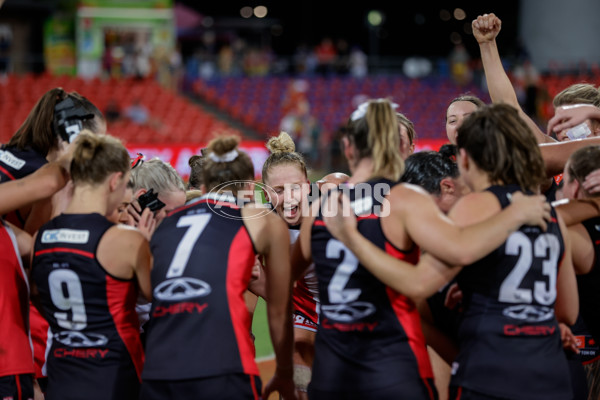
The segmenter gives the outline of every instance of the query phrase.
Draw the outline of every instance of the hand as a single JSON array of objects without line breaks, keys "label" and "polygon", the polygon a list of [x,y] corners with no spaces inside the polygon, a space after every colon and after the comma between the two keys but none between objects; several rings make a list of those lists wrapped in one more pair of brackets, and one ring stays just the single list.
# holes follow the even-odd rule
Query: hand
[{"label": "hand", "polygon": [[523,225],[539,226],[545,232],[547,228],[547,221],[551,220],[550,210],[551,208],[545,196],[541,195],[525,195],[521,192],[514,192],[511,197],[511,206],[514,205],[520,216],[520,220]]},{"label": "hand", "polygon": [[138,229],[149,242],[153,234],[156,229],[157,225],[157,220],[155,217],[153,212],[148,208],[143,210],[143,211],[136,225]]},{"label": "hand", "polygon": [[37,379],[34,379],[33,390],[34,388],[34,400],[44,400],[45,398],[44,394],[42,391]]},{"label": "hand", "polygon": [[358,232],[357,227],[357,219],[351,207],[349,199],[339,191],[334,191],[329,192],[329,193],[323,204],[322,210],[323,219],[330,233],[337,239],[348,245],[350,234]]},{"label": "hand", "polygon": [[564,130],[578,125],[589,119],[600,119],[600,108],[594,106],[589,104],[576,104],[574,105],[567,105],[556,108],[554,116],[549,120],[547,128],[547,134],[551,134],[553,132],[560,132]]},{"label": "hand", "polygon": [[283,400],[298,400],[296,393],[294,382],[292,376],[284,378],[279,376],[276,371],[276,373],[267,384],[263,390],[262,398],[266,400],[272,392],[277,391],[280,395]]},{"label": "hand", "polygon": [[133,226],[137,227],[141,217],[142,211],[142,210],[137,199],[135,199],[127,206],[127,211],[133,221],[132,227]]},{"label": "hand", "polygon": [[591,172],[586,176],[584,181],[582,185],[585,190],[589,193],[600,193],[600,169],[598,169]]},{"label": "hand", "polygon": [[479,44],[493,42],[499,33],[501,29],[501,20],[492,13],[490,14],[485,14],[476,18],[472,23],[472,28],[473,34]]},{"label": "hand", "polygon": [[559,326],[563,347],[565,350],[569,350],[575,353],[575,354],[579,354],[579,350],[577,346],[577,339],[573,334],[571,330],[567,325],[563,323],[559,323]]}]

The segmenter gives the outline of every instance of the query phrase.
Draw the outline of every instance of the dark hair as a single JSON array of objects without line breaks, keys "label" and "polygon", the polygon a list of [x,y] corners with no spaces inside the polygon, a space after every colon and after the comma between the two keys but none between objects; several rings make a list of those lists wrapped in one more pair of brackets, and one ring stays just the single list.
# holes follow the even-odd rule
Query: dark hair
[{"label": "dark hair", "polygon": [[374,165],[372,176],[384,177],[396,181],[400,178],[404,169],[404,163],[399,152],[400,142],[398,119],[390,101],[386,99],[368,100],[365,114],[355,119],[351,118],[348,123],[347,136],[359,153],[359,158],[372,157]]},{"label": "dark hair", "polygon": [[[485,106],[485,104],[482,100],[475,96],[470,94],[462,94],[450,101],[450,102],[447,107],[447,110],[453,103],[462,101],[467,102],[469,102],[473,104],[478,108]],[[445,118],[447,121],[447,111],[446,114]]]},{"label": "dark hair", "polygon": [[512,184],[520,185],[521,190],[527,191],[538,192],[540,185],[544,182],[546,177],[544,164],[539,147],[532,131],[520,116],[515,108],[505,104],[494,104],[482,107],[468,116],[458,130],[457,147],[466,151],[480,169],[487,173],[492,183],[505,185]]},{"label": "dark hair", "polygon": [[[597,169],[600,168],[600,146],[594,145],[592,146],[587,146],[579,149],[573,153],[571,155],[567,163],[567,170],[570,177],[571,181],[576,180],[582,184],[588,174]],[[597,197],[599,194],[590,193],[586,191],[584,192],[587,197]]]},{"label": "dark hair", "polygon": [[444,157],[456,163],[456,156],[458,155],[458,151],[456,145],[451,143],[447,143],[443,145],[442,145],[438,151],[438,153],[442,155]]},{"label": "dark hair", "polygon": [[86,183],[97,184],[101,183],[112,173],[117,172],[121,172],[125,173],[130,170],[130,158],[128,152],[119,139],[108,135],[94,135],[90,131],[84,130],[77,137],[70,168],[71,177],[75,185],[79,183]]},{"label": "dark hair", "polygon": [[61,87],[50,90],[43,95],[32,109],[23,123],[8,142],[7,146],[12,146],[22,149],[30,147],[45,157],[50,150],[57,148],[58,144],[58,136],[53,131],[54,110],[57,103],[64,100],[68,97],[72,99],[75,106],[84,108],[89,113],[94,114],[94,118],[87,119],[82,121],[83,129],[87,129],[93,133],[99,133],[99,120],[105,121],[101,111],[86,98],[75,92],[66,93]]},{"label": "dark hair", "polygon": [[437,196],[441,194],[440,184],[443,179],[448,177],[453,178],[458,177],[459,173],[457,165],[449,158],[435,151],[420,151],[409,156],[405,161],[405,171],[400,180],[404,182],[418,185],[422,187],[429,193]]},{"label": "dark hair", "polygon": [[[203,166],[203,182],[207,191],[210,191],[223,183],[233,181],[252,180],[254,177],[254,167],[251,159],[245,152],[238,149],[240,138],[236,136],[224,136],[212,139],[208,146],[208,151]],[[238,152],[237,156],[230,161],[221,161],[217,159],[234,150]],[[243,184],[236,185],[227,188],[232,190],[233,194],[237,196],[237,191],[243,189]]]},{"label": "dark hair", "polygon": [[262,178],[264,183],[268,178],[268,173],[274,166],[286,164],[296,165],[306,178],[307,176],[307,169],[305,161],[302,155],[295,151],[295,145],[291,137],[286,132],[282,132],[276,137],[271,137],[268,141],[266,145],[270,152],[271,153],[264,163],[262,169]]},{"label": "dark hair", "polygon": [[205,149],[202,150],[202,155],[193,155],[188,161],[191,170],[188,182],[188,190],[199,189],[203,183],[203,179],[202,177],[204,161],[203,154]]}]

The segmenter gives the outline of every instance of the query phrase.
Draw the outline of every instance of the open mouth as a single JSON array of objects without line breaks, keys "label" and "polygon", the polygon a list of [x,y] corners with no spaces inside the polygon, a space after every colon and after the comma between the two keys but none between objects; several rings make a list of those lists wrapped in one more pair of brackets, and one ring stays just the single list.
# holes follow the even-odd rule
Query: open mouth
[{"label": "open mouth", "polygon": [[298,205],[294,205],[292,206],[284,206],[283,211],[284,216],[288,218],[293,218],[297,216],[299,208]]}]

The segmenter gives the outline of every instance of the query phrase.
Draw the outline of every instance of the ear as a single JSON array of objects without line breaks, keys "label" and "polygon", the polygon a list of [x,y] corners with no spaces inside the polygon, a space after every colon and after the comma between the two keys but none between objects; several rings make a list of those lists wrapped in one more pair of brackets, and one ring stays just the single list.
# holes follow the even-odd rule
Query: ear
[{"label": "ear", "polygon": [[448,194],[450,195],[455,193],[455,183],[453,179],[448,177],[441,179],[440,186],[440,192],[442,196]]},{"label": "ear", "polygon": [[600,136],[600,121],[595,120],[591,120],[590,123],[592,130],[592,136]]},{"label": "ear", "polygon": [[133,198],[135,199],[139,198],[139,197],[147,192],[147,190],[143,188],[139,189],[133,193]]},{"label": "ear", "polygon": [[350,166],[354,164],[354,147],[352,146],[350,141],[348,137],[344,136],[342,139],[343,149],[344,155]]},{"label": "ear", "polygon": [[123,173],[121,172],[114,172],[110,177],[109,184],[110,190],[111,192],[115,190],[119,185],[123,177]]},{"label": "ear", "polygon": [[577,199],[588,197],[588,194],[577,179],[573,179],[572,185],[574,185],[574,189],[573,194],[574,192],[574,198]]}]

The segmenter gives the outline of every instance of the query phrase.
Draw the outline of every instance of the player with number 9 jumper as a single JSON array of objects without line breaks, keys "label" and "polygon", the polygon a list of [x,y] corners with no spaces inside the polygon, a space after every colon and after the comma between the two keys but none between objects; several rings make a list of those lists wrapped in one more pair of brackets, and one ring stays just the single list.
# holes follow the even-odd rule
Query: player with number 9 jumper
[{"label": "player with number 9 jumper", "polygon": [[42,313],[50,324],[48,357],[47,361],[48,383],[45,399],[85,399],[104,400],[131,399],[138,397],[143,356],[135,307],[138,289],[149,299],[151,258],[149,244],[140,232],[132,228],[110,222],[105,216],[111,214],[122,201],[130,175],[129,154],[119,140],[106,135],[94,135],[82,133],[77,139],[70,170],[74,188],[72,200],[64,212],[43,226],[36,235],[32,262],[33,296],[38,292]]}]

